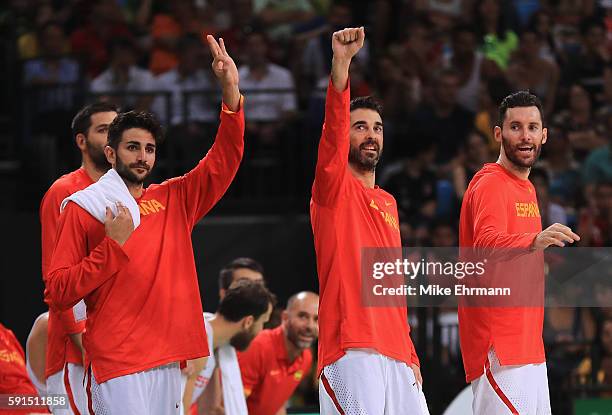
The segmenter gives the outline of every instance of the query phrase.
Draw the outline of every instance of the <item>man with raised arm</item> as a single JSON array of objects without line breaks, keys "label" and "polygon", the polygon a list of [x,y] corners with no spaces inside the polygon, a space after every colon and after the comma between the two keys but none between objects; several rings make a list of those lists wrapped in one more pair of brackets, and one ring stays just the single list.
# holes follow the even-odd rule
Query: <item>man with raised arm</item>
[{"label": "man with raised arm", "polygon": [[142,185],[155,163],[157,146],[162,138],[161,127],[151,114],[135,112],[120,114],[110,125],[105,153],[113,168],[95,184],[67,199],[59,222],[57,241],[46,283],[48,300],[59,309],[68,309],[84,297],[88,312],[86,331],[82,339],[86,352],[88,408],[91,413],[120,414],[178,414],[181,400],[181,378],[179,362],[209,355],[190,233],[194,226],[222,197],[236,174],[243,154],[244,121],[237,69],[222,40],[218,43],[211,35],[207,39],[213,56],[212,68],[222,87],[223,97],[220,126],[213,146],[195,168],[186,174],[146,188]]},{"label": "man with raised arm", "polygon": [[421,389],[422,381],[417,356],[410,335],[406,306],[366,307],[362,302],[361,260],[363,248],[401,248],[397,206],[395,200],[391,195],[375,185],[375,169],[383,147],[383,125],[380,105],[370,97],[359,97],[350,102],[349,71],[351,60],[364,44],[364,28],[351,28],[335,32],[332,37],[333,60],[325,107],[325,121],[320,142],[310,210],[317,258],[317,267],[320,286],[318,371],[320,378],[319,396],[322,414],[414,414],[419,415],[428,413]]}]

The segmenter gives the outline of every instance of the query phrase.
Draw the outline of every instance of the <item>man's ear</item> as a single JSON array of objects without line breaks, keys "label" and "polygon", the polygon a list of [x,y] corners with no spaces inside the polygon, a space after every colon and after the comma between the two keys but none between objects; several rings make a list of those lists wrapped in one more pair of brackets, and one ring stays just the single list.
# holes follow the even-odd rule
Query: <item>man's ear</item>
[{"label": "man's ear", "polygon": [[281,320],[284,325],[288,320],[289,318],[288,312],[287,310],[283,310],[281,314]]},{"label": "man's ear", "polygon": [[243,317],[241,321],[241,324],[244,330],[249,330],[254,323],[255,320],[252,314],[247,316]]},{"label": "man's ear", "polygon": [[80,133],[78,133],[75,137],[75,142],[80,151],[85,151],[87,147],[86,141],[86,137],[84,134]]},{"label": "man's ear", "polygon": [[502,130],[500,126],[495,126],[494,129],[494,138],[496,142],[501,143],[502,141]]},{"label": "man's ear", "polygon": [[107,145],[104,149],[104,153],[108,162],[112,165],[114,166],[116,163],[116,154],[115,150],[111,147]]},{"label": "man's ear", "polygon": [[541,144],[545,144],[547,141],[547,135],[548,131],[547,128],[543,128],[543,132],[542,130],[543,135],[542,142]]}]

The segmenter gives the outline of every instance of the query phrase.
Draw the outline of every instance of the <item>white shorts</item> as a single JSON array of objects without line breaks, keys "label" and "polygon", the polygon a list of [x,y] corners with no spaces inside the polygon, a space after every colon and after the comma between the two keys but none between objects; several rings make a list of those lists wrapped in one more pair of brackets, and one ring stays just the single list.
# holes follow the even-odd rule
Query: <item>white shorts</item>
[{"label": "white shorts", "polygon": [[416,381],[413,371],[406,363],[389,358],[375,351],[366,349],[349,349],[344,356],[335,362],[323,368],[319,384],[319,391],[320,411],[321,415],[429,415],[426,401],[420,385]]},{"label": "white shorts", "polygon": [[551,415],[551,410],[547,374],[546,363],[515,366],[501,366],[499,361],[494,351],[490,349],[485,367],[485,373],[471,384],[474,397],[472,406],[474,415],[508,415],[512,414],[529,415]]},{"label": "white shorts", "polygon": [[181,375],[178,363],[161,366],[144,371],[111,379],[100,384],[96,382],[92,369],[88,370],[87,378],[87,394],[89,398],[89,407],[91,415],[169,415],[173,414],[178,415],[181,401]]},{"label": "white shorts", "polygon": [[48,377],[46,381],[46,393],[50,395],[53,394],[67,395],[69,404],[68,408],[64,409],[53,408],[52,413],[55,415],[87,415],[87,398],[84,386],[84,371],[83,366],[72,363],[66,363],[62,370]]}]

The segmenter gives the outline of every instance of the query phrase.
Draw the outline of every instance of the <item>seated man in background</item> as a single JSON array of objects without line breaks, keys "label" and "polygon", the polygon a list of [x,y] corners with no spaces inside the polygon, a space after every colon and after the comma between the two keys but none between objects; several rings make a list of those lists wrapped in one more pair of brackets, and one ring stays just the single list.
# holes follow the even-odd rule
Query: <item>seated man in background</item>
[{"label": "seated man in background", "polygon": [[208,339],[210,354],[209,358],[200,358],[193,361],[194,370],[187,376],[183,375],[183,408],[190,408],[205,390],[213,375],[214,370],[218,365],[221,371],[224,411],[225,415],[248,415],[247,410],[236,352],[246,350],[252,341],[263,328],[264,323],[269,319],[275,300],[273,295],[261,283],[244,279],[236,282],[228,289],[220,304],[216,313],[204,313],[204,322]]},{"label": "seated man in background", "polygon": [[318,336],[318,312],[319,298],[317,294],[304,291],[294,295],[288,300],[287,309],[282,313],[282,325],[272,330],[265,330],[255,338],[249,349],[239,355],[240,367],[248,409],[250,415],[286,415],[285,405],[303,378],[308,375],[312,362],[312,354],[310,348]]}]

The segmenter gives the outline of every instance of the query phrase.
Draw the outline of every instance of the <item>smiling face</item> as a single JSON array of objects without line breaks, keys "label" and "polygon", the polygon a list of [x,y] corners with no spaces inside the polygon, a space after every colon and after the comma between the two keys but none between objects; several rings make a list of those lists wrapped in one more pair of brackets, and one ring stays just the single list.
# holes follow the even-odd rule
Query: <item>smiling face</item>
[{"label": "smiling face", "polygon": [[543,128],[541,114],[536,106],[531,106],[527,107],[520,107],[508,108],[506,112],[502,127],[495,126],[495,137],[497,141],[502,143],[501,150],[501,156],[503,161],[512,163],[519,170],[529,169],[534,165],[538,158],[541,151],[541,146],[546,142],[547,136],[547,129]]},{"label": "smiling face", "polygon": [[350,142],[349,163],[356,169],[362,171],[374,171],[382,153],[383,145],[383,126],[380,114],[372,109],[358,108],[350,112]]},{"label": "smiling face", "polygon": [[319,297],[312,293],[300,293],[288,306],[287,310],[283,312],[283,322],[284,330],[289,341],[298,349],[305,349],[311,346],[318,336],[318,315]]}]

